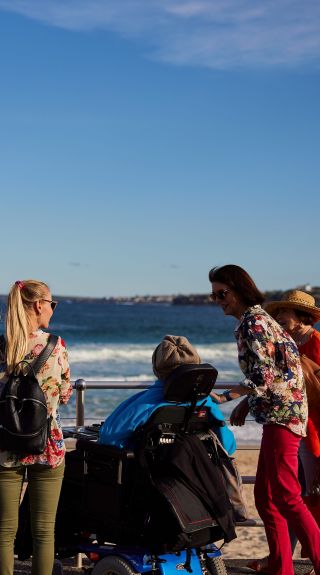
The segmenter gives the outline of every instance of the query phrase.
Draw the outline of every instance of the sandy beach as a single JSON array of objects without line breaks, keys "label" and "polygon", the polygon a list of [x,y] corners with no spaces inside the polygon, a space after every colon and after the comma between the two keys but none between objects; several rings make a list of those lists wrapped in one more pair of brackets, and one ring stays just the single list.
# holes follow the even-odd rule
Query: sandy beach
[{"label": "sandy beach", "polygon": [[[237,539],[228,544],[224,545],[223,550],[224,557],[229,558],[235,558],[242,559],[247,558],[254,559],[262,557],[268,554],[268,547],[265,535],[264,528],[260,527],[244,527],[237,527]],[[235,455],[239,471],[242,476],[254,476],[256,472],[258,456],[259,453],[258,449],[244,450],[241,449],[236,451]],[[249,511],[249,517],[257,520],[258,514],[254,503],[253,490],[253,485],[244,485],[244,489]],[[298,544],[294,554],[294,558],[300,558],[300,544]]]}]

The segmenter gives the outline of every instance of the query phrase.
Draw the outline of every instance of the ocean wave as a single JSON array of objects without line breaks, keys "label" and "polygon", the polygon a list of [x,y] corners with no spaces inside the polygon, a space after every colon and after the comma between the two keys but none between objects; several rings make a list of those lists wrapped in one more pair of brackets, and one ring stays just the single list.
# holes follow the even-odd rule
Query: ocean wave
[{"label": "ocean wave", "polygon": [[[140,382],[153,383],[155,378],[151,373],[147,374],[143,373],[144,374],[139,374],[131,376],[122,376],[118,375],[110,376],[102,376],[104,375],[99,376],[99,382],[103,383],[103,382],[107,383],[112,382],[120,383],[125,382]],[[88,376],[84,378],[87,382],[93,381],[97,381],[97,377],[93,376]],[[72,377],[72,381],[81,377],[80,375],[75,377],[73,373]]]},{"label": "ocean wave", "polygon": [[129,361],[147,361],[151,362],[151,359],[153,350],[148,346],[135,345],[133,344],[128,345],[114,344],[110,345],[86,344],[88,345],[69,346],[69,358],[71,364],[76,362],[87,363],[93,363],[97,361],[128,362]]},{"label": "ocean wave", "polygon": [[232,426],[230,428],[234,434],[238,446],[239,445],[244,444],[251,445],[249,444],[256,445],[260,445],[262,436],[262,428],[263,426],[256,423],[257,422],[247,422],[244,426],[240,427],[236,427]]},{"label": "ocean wave", "polygon": [[[68,347],[70,363],[82,362],[91,363],[98,361],[110,361],[117,362],[140,361],[151,362],[154,347],[147,344],[88,344],[84,345],[76,345]],[[232,343],[217,343],[209,346],[205,346],[201,345],[197,346],[197,350],[203,362],[212,362],[221,360],[224,361],[229,360],[233,362],[237,362],[237,355],[236,344]]]},{"label": "ocean wave", "polygon": [[[80,344],[68,347],[72,378],[76,379],[80,378],[105,381],[119,381],[123,380],[128,381],[134,380],[145,381],[154,379],[152,368],[152,354],[155,348],[149,344],[95,344],[85,345]],[[239,379],[240,373],[238,364],[236,347],[234,343],[217,344],[209,345],[198,345],[197,349],[203,362],[213,364],[219,372],[218,381],[232,381]]]}]

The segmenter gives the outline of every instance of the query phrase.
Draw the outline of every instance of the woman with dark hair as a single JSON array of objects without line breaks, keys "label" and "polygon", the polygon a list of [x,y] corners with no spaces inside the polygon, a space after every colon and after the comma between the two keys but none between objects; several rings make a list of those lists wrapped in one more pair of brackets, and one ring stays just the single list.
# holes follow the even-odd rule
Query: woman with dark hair
[{"label": "woman with dark hair", "polygon": [[240,266],[229,265],[212,269],[209,274],[209,279],[212,285],[211,299],[221,307],[225,314],[236,317],[239,321],[235,334],[237,342],[240,367],[245,377],[240,384],[221,394],[211,393],[218,404],[247,395],[250,412],[258,423],[264,425],[254,493],[257,510],[264,523],[270,552],[267,573],[274,575],[294,575],[288,521],[292,526],[313,564],[316,575],[320,575],[320,531],[312,515],[302,500],[301,489],[298,478],[298,450],[301,439],[306,435],[307,403],[304,380],[297,346],[289,335],[261,306],[264,298],[252,279]]},{"label": "woman with dark hair", "polygon": [[[282,327],[294,340],[298,347],[305,379],[308,403],[307,436],[301,440],[299,451],[299,457],[301,464],[299,468],[299,479],[303,489],[303,498],[320,527],[320,498],[318,494],[320,474],[320,416],[319,412],[320,390],[320,380],[313,371],[320,365],[320,333],[314,328],[314,324],[320,320],[320,308],[315,305],[315,299],[311,294],[298,290],[291,290],[283,295],[282,300],[269,302],[263,307]],[[234,410],[230,417],[232,424],[240,426],[244,425],[249,409],[247,397]],[[269,558],[265,557],[247,565],[258,572],[263,571],[267,566]],[[290,535],[293,554],[297,542],[297,538],[290,526]],[[309,575],[315,574],[312,570]],[[304,557],[304,549],[301,553]]]}]

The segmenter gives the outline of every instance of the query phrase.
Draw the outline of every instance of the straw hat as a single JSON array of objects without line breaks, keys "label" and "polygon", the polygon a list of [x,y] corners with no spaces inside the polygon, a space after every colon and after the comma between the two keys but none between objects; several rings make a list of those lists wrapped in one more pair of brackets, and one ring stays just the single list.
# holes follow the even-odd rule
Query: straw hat
[{"label": "straw hat", "polygon": [[297,290],[293,290],[286,293],[280,301],[274,301],[270,302],[265,305],[265,310],[273,317],[275,317],[280,309],[287,308],[299,310],[305,312],[314,318],[314,323],[320,321],[320,308],[316,307],[315,302],[315,298],[311,295],[302,291]]},{"label": "straw hat", "polygon": [[166,335],[153,353],[152,362],[154,374],[160,379],[165,379],[173,370],[182,365],[191,364],[201,364],[200,356],[185,336]]}]

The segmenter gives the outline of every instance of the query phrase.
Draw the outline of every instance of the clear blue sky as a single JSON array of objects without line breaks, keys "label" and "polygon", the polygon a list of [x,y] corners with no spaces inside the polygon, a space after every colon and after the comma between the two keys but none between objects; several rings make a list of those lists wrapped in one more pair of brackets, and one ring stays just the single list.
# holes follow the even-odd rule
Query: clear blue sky
[{"label": "clear blue sky", "polygon": [[207,271],[216,264],[235,263],[249,270],[261,289],[285,289],[306,283],[320,286],[319,237],[320,205],[320,3],[313,0],[173,0],[0,0],[0,126],[1,258],[0,293],[6,293],[14,280],[35,277],[48,282],[55,294],[101,296],[147,294],[203,293],[209,290]]}]

